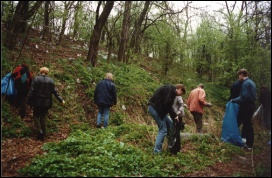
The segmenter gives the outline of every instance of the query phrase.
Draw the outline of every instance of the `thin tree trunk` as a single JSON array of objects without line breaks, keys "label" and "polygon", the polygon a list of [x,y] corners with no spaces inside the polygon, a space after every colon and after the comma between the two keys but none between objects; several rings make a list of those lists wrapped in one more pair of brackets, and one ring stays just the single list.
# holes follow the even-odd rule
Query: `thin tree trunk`
[{"label": "thin tree trunk", "polygon": [[90,60],[91,63],[94,68],[97,64],[97,59],[99,43],[102,30],[103,26],[104,26],[109,15],[113,7],[114,3],[114,1],[106,1],[106,4],[104,9],[100,16],[99,15],[99,9],[101,5],[102,2],[100,0],[96,11],[96,24],[95,24],[93,32],[90,39],[89,51],[88,52],[87,60]]},{"label": "thin tree trunk", "polygon": [[139,53],[140,51],[139,43],[141,34],[140,34],[143,21],[144,21],[144,17],[145,17],[147,13],[151,2],[149,1],[145,1],[144,9],[143,10],[135,26],[135,29],[132,35],[131,41],[130,43],[130,47],[135,53]]},{"label": "thin tree trunk", "polygon": [[124,63],[126,63],[127,62],[126,57],[127,44],[128,40],[129,26],[130,26],[129,22],[131,6],[132,2],[130,1],[125,1],[125,10],[123,20],[122,28],[121,41],[119,46],[118,59],[120,61]]},{"label": "thin tree trunk", "polygon": [[47,33],[48,35],[49,27],[49,9],[50,1],[45,1],[45,5],[44,18],[44,24],[42,36],[42,40],[45,40]]}]

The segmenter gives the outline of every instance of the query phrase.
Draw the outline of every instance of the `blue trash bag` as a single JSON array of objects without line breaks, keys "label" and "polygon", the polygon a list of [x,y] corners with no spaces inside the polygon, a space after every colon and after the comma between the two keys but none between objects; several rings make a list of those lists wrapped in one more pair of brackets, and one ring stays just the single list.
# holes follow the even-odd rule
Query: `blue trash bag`
[{"label": "blue trash bag", "polygon": [[226,111],[223,119],[222,130],[221,140],[224,142],[228,142],[232,144],[240,147],[244,146],[241,136],[240,131],[238,127],[237,120],[237,116],[239,109],[239,105],[235,103],[229,102],[226,105]]},{"label": "blue trash bag", "polygon": [[12,72],[9,73],[4,77],[1,79],[1,93],[5,95],[12,96],[10,95],[14,95],[16,94],[16,90],[14,85],[14,81],[13,77],[11,77]]}]

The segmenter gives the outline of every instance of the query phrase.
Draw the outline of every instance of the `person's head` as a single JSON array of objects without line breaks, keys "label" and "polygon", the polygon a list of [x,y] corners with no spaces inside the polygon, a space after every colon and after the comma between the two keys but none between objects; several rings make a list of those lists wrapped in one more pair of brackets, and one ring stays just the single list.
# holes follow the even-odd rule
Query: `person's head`
[{"label": "person's head", "polygon": [[29,68],[28,65],[24,64],[20,64],[22,65],[20,66],[28,69]]},{"label": "person's head", "polygon": [[113,74],[111,73],[106,73],[105,78],[106,79],[113,80]]},{"label": "person's head", "polygon": [[184,85],[182,84],[176,84],[176,95],[179,96],[186,93],[186,90]]},{"label": "person's head", "polygon": [[199,87],[203,89],[204,89],[204,84],[200,83],[197,87]]},{"label": "person's head", "polygon": [[47,67],[43,67],[41,68],[40,69],[40,73],[46,75],[48,74],[49,70]]},{"label": "person's head", "polygon": [[243,80],[245,78],[249,76],[249,74],[246,69],[242,68],[243,69],[240,69],[237,73],[239,80]]}]

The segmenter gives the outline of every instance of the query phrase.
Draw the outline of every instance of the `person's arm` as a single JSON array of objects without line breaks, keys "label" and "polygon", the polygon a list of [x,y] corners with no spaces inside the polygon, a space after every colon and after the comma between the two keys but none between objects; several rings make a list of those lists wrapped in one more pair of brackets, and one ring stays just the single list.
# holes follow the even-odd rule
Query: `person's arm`
[{"label": "person's arm", "polygon": [[59,102],[64,104],[65,102],[64,101],[60,96],[57,89],[56,88],[53,80],[51,78],[52,83],[53,87],[52,85],[53,89],[53,93],[56,98]]},{"label": "person's arm", "polygon": [[242,86],[241,92],[240,96],[236,98],[231,100],[231,102],[239,104],[246,102],[250,96],[249,96],[251,92],[250,90],[251,88],[249,83],[245,81]]},{"label": "person's arm", "polygon": [[206,95],[205,91],[202,89],[200,89],[199,92],[198,98],[199,102],[203,105],[206,105],[207,103],[205,99]]}]

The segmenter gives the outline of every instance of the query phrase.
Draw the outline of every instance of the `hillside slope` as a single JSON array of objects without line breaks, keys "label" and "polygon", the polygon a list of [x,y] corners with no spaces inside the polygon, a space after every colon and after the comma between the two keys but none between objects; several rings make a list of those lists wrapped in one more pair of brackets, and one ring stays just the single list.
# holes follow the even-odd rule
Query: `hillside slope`
[{"label": "hillside slope", "polygon": [[[28,113],[26,118],[21,121],[32,130],[28,136],[22,136],[6,137],[2,129],[2,145],[1,150],[2,156],[1,161],[3,177],[13,177],[20,176],[17,171],[30,163],[35,156],[43,154],[42,146],[47,142],[59,142],[66,139],[72,131],[82,126],[94,128],[96,115],[96,107],[92,100],[92,94],[94,87],[91,83],[97,82],[103,75],[108,66],[106,65],[101,65],[101,70],[97,69],[90,70],[97,70],[97,76],[91,76],[87,73],[81,76],[78,72],[72,71],[72,65],[76,65],[77,69],[83,72],[87,71],[82,62],[76,60],[87,55],[83,42],[70,40],[66,36],[61,46],[50,46],[39,39],[39,32],[33,30],[23,49],[21,57],[18,63],[26,62],[30,64],[31,68],[36,76],[39,67],[46,63],[52,71],[51,73],[57,84],[61,94],[66,98],[67,106],[59,106],[55,100],[53,108],[49,113],[48,125],[53,128],[44,142],[35,140],[35,136],[32,115],[32,110],[28,107]],[[271,147],[267,145],[267,137],[262,136],[263,130],[256,124],[254,128],[255,130],[255,147],[252,152],[248,152],[239,157],[234,157],[228,162],[221,162],[209,167],[204,171],[198,171],[181,176],[195,177],[193,176],[204,177],[229,176],[271,176]],[[119,98],[120,100],[118,106],[114,107],[112,114],[119,118],[134,118],[133,122],[142,123],[144,124],[152,121],[147,121],[145,99],[150,96],[155,85],[159,85],[159,82],[148,81],[152,79],[152,74],[150,78],[144,79],[143,85],[147,83],[151,86],[147,89],[148,93],[142,93],[143,86],[140,84],[136,85],[137,90],[133,91],[123,88],[119,88],[120,92]],[[118,66],[113,64],[113,68],[121,72],[116,76],[126,76],[122,80],[118,81],[123,86],[129,86],[130,79],[138,80],[138,78],[133,78],[134,74],[141,75],[146,75],[138,71],[143,67],[150,72],[154,71],[149,65],[141,64],[137,70],[135,66]],[[214,115],[218,113],[221,118],[224,112],[223,108],[219,107],[210,111],[205,115],[205,124],[210,125],[215,122]],[[20,47],[19,45],[16,51],[6,51],[5,59],[8,59],[14,62],[17,58]],[[11,122],[17,122],[11,118],[6,118],[6,108],[1,118],[2,126],[10,128]],[[185,120],[188,132],[194,130],[194,124],[192,118],[188,112]],[[1,100],[7,108],[16,116],[18,112],[15,107],[9,106],[4,96]],[[182,155],[190,152],[190,144],[186,144],[182,146]],[[13,68],[13,65],[1,70],[2,76]],[[123,104],[128,108],[125,112],[120,109]],[[81,84],[74,84],[77,78],[81,80]],[[214,128],[206,126],[209,130]],[[126,97],[125,90],[129,93]],[[153,80],[158,81],[154,76]],[[133,73],[130,76],[129,71]],[[20,128],[18,128],[18,133],[20,132]],[[123,67],[121,70],[117,68]]]}]

